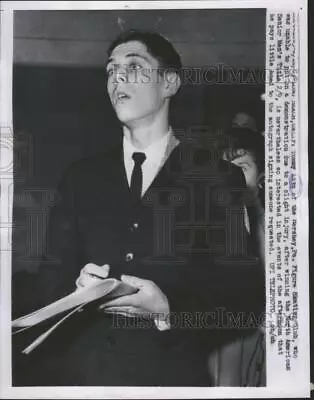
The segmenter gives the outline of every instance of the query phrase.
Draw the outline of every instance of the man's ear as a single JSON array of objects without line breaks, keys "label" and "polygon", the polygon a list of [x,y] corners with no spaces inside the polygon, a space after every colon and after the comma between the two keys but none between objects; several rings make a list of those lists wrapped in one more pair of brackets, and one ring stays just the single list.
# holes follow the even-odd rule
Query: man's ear
[{"label": "man's ear", "polygon": [[181,85],[181,79],[179,74],[175,71],[167,71],[164,73],[164,77],[165,87],[166,97],[171,97],[175,95],[178,91]]}]

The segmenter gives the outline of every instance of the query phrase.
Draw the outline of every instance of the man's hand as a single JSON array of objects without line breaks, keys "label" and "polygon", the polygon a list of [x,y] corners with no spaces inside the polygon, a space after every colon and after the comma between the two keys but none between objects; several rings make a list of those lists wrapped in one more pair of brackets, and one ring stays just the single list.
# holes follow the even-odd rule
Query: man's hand
[{"label": "man's hand", "polygon": [[76,283],[77,290],[88,288],[97,284],[104,279],[108,277],[109,271],[110,268],[108,264],[101,266],[91,263],[88,263],[81,269],[80,274],[78,278],[75,283]]},{"label": "man's hand", "polygon": [[137,293],[130,295],[126,295],[107,302],[99,307],[106,312],[122,314],[128,316],[145,316],[149,317],[153,314],[155,318],[162,320],[167,318],[170,311],[167,297],[153,281],[139,278],[134,276],[122,275],[121,280],[125,283],[139,289]]}]

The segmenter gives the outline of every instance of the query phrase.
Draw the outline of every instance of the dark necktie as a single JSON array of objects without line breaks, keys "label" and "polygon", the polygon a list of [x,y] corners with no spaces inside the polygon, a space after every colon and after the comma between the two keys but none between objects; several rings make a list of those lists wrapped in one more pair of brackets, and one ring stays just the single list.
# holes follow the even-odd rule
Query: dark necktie
[{"label": "dark necktie", "polygon": [[142,171],[142,165],[146,158],[146,157],[145,153],[139,152],[134,152],[132,156],[132,157],[134,161],[134,166],[131,178],[131,181],[130,188],[133,199],[135,202],[139,201],[141,199],[142,187],[143,176]]}]

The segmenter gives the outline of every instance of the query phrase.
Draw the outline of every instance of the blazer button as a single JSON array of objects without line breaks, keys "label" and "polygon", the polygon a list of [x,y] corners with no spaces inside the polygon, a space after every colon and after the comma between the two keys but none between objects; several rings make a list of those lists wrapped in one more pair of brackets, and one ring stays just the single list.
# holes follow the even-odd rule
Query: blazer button
[{"label": "blazer button", "polygon": [[138,229],[139,225],[136,221],[135,223],[133,223],[130,227],[130,231],[133,232]]},{"label": "blazer button", "polygon": [[133,260],[134,258],[134,254],[132,253],[127,253],[125,257],[125,261],[129,262]]}]

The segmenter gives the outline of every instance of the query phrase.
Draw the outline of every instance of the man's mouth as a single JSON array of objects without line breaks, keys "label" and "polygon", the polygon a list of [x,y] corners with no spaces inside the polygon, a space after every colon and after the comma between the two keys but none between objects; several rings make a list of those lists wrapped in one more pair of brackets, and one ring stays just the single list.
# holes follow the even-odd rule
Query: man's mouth
[{"label": "man's mouth", "polygon": [[130,99],[131,98],[127,93],[123,92],[117,92],[115,95],[114,99],[114,103],[116,104],[123,103],[125,101]]}]

